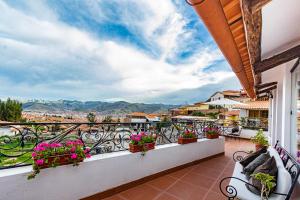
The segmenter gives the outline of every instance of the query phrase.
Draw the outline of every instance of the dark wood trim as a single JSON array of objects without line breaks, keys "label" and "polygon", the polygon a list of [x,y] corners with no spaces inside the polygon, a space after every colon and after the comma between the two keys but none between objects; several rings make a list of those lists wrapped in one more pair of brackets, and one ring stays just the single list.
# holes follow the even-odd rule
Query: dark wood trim
[{"label": "dark wood trim", "polygon": [[270,0],[251,0],[251,12],[254,13],[260,11],[262,8],[264,6],[268,3],[272,1]]},{"label": "dark wood trim", "polygon": [[261,60],[261,42],[262,22],[262,16],[261,11],[255,13],[251,13],[252,4],[252,0],[241,0],[241,7],[244,25],[246,36],[247,45],[250,56],[250,63],[253,64]]},{"label": "dark wood trim", "polygon": [[297,46],[292,48],[285,51],[270,58],[264,60],[260,62],[255,63],[254,66],[254,70],[256,74],[259,73],[266,71],[275,67],[279,65],[287,62],[296,58],[299,58],[300,56],[300,45]]},{"label": "dark wood trim", "polygon": [[298,59],[295,63],[291,70],[289,71],[292,73],[296,70],[299,65],[300,61],[300,58],[298,58]]},{"label": "dark wood trim", "polygon": [[258,95],[264,93],[266,93],[275,89],[277,89],[277,85],[275,85],[273,86],[263,90],[259,90],[255,93]]},{"label": "dark wood trim", "polygon": [[277,82],[270,82],[268,83],[262,84],[255,86],[257,90],[258,90],[268,87],[272,86],[277,84]]},{"label": "dark wood trim", "polygon": [[103,192],[98,193],[88,197],[83,198],[80,200],[97,200],[109,197],[113,195],[137,186],[144,183],[152,180],[170,173],[189,167],[200,163],[207,160],[218,157],[224,155],[224,152],[212,156],[201,159],[194,161],[172,168],[165,170],[149,176],[130,182],[105,191]]}]

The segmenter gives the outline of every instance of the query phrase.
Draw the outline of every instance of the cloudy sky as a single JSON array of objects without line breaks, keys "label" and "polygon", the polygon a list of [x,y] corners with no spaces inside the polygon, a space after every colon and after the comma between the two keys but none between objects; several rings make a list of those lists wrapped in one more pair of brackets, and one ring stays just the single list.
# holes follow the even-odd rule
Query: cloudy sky
[{"label": "cloudy sky", "polygon": [[21,99],[43,99],[54,100],[63,99],[117,101],[124,100],[133,102],[184,104],[203,100],[217,90],[241,88],[238,81],[202,23],[191,7],[185,4],[184,0],[165,0],[161,1],[153,0],[87,0],[83,1],[57,0],[42,1],[34,0],[0,0],[0,98],[11,97]]}]

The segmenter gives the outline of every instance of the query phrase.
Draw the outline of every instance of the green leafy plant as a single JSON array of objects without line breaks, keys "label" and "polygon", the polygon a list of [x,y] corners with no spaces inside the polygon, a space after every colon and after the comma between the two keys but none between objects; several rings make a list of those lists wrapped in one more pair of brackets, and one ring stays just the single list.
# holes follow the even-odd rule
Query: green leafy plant
[{"label": "green leafy plant", "polygon": [[213,127],[208,127],[204,128],[204,132],[209,135],[215,135],[220,133],[219,128],[217,127],[215,127],[211,126]]},{"label": "green leafy plant", "polygon": [[131,135],[130,138],[131,139],[130,143],[134,145],[138,145],[143,147],[142,154],[140,155],[144,156],[148,150],[145,145],[147,143],[154,143],[156,140],[156,136],[157,138],[156,134],[147,134],[144,132],[140,132],[140,133],[135,135]]},{"label": "green leafy plant", "polygon": [[264,134],[262,129],[260,129],[256,134],[254,137],[251,137],[251,141],[256,144],[263,146],[269,146],[269,143],[265,135]]},{"label": "green leafy plant", "polygon": [[186,130],[186,131],[179,136],[182,138],[197,138],[195,131]]},{"label": "green leafy plant", "polygon": [[269,195],[271,190],[276,186],[275,179],[275,177],[268,174],[262,173],[255,173],[257,174],[252,174],[251,176],[260,181],[262,186],[261,193],[261,200],[268,200]]}]

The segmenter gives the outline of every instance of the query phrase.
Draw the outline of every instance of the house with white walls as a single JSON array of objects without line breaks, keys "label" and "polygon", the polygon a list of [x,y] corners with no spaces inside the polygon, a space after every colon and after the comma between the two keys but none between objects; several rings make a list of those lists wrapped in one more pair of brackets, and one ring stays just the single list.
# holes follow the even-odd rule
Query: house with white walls
[{"label": "house with white walls", "polygon": [[[188,3],[193,6],[195,10],[201,18],[226,58],[249,97],[253,99],[262,98],[268,98],[270,102],[269,111],[269,135],[271,144],[274,145],[278,139],[281,145],[296,157],[299,147],[297,140],[299,136],[299,120],[298,116],[300,111],[300,68],[299,64],[300,50],[300,27],[299,29],[300,14],[299,10],[300,6],[300,0],[272,0],[252,1],[244,0],[238,1],[222,0],[200,1],[192,0]],[[212,9],[216,10],[213,13],[208,11]]]}]

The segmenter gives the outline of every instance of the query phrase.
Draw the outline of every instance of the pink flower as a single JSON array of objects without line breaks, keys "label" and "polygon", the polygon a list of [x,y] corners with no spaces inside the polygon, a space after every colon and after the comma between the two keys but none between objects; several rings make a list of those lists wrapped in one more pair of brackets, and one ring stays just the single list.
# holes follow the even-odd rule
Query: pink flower
[{"label": "pink flower", "polygon": [[75,152],[76,148],[74,145],[70,150],[71,152]]},{"label": "pink flower", "polygon": [[40,160],[36,160],[36,164],[39,165],[39,166],[44,164],[44,160],[42,159],[38,159]]},{"label": "pink flower", "polygon": [[73,144],[73,142],[71,141],[67,141],[66,144],[66,146],[72,146]]},{"label": "pink flower", "polygon": [[92,156],[88,153],[84,155],[86,155],[86,158],[90,158]]},{"label": "pink flower", "polygon": [[46,148],[50,146],[51,145],[45,142],[43,142],[39,144],[38,147],[41,147]]},{"label": "pink flower", "polygon": [[41,151],[45,151],[46,149],[43,147],[38,146],[34,148],[34,151],[38,151],[37,152]]},{"label": "pink flower", "polygon": [[90,152],[90,149],[88,148],[87,147],[84,151],[85,154]]},{"label": "pink flower", "polygon": [[77,140],[76,143],[78,145],[83,145],[82,141],[81,140]]},{"label": "pink flower", "polygon": [[49,145],[51,146],[49,147],[53,148],[57,148],[63,146],[59,143],[53,143]]},{"label": "pink flower", "polygon": [[142,136],[140,135],[131,135],[131,140],[136,141],[137,142],[141,140]]},{"label": "pink flower", "polygon": [[36,151],[35,153],[34,151],[32,154],[32,157],[36,157],[37,155]]},{"label": "pink flower", "polygon": [[76,159],[77,158],[77,154],[73,153],[71,155],[71,159]]}]

